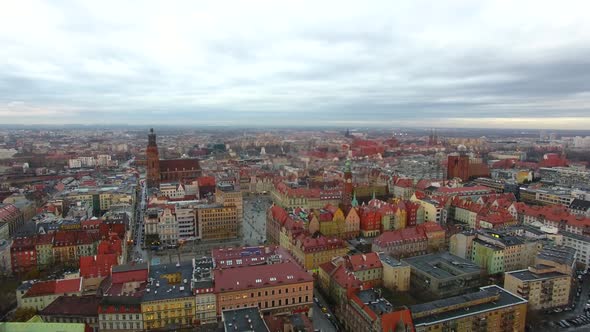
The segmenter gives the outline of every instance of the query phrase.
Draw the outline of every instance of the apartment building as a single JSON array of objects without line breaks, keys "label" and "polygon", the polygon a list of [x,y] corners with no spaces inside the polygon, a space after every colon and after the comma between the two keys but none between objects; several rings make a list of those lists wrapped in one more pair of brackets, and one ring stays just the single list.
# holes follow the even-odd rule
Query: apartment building
[{"label": "apartment building", "polygon": [[410,307],[416,332],[472,331],[487,331],[491,332],[512,331],[525,331],[525,326],[528,301],[517,295],[496,285],[481,287],[478,291],[417,305]]}]

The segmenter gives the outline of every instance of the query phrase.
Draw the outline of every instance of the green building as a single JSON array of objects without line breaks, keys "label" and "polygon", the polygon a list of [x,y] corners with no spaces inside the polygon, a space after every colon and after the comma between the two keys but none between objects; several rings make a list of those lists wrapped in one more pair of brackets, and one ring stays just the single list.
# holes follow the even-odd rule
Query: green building
[{"label": "green building", "polygon": [[473,242],[472,255],[471,260],[475,263],[482,268],[486,269],[487,273],[491,275],[505,272],[504,255],[504,249],[500,247],[483,241],[479,239],[474,239]]}]

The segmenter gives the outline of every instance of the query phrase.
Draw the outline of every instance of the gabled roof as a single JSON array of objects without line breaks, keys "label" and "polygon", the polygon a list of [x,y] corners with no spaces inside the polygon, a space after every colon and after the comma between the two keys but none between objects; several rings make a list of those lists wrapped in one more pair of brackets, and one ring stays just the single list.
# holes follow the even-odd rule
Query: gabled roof
[{"label": "gabled roof", "polygon": [[160,160],[159,162],[160,170],[165,172],[168,171],[196,170],[200,170],[200,167],[198,159],[172,159],[168,160]]},{"label": "gabled roof", "polygon": [[64,316],[87,317],[98,317],[98,307],[100,303],[100,298],[94,295],[89,295],[87,296],[60,296],[40,312],[41,317],[47,315],[54,316]]},{"label": "gabled roof", "polygon": [[31,288],[27,291],[23,297],[34,297],[50,295],[57,294],[67,294],[80,292],[82,288],[82,278],[76,278],[74,279],[65,279],[46,281],[40,282],[33,284]]},{"label": "gabled roof", "polygon": [[366,254],[359,254],[348,256],[346,258],[346,264],[348,269],[355,272],[360,271],[373,269],[378,268],[382,268],[382,264],[377,253],[375,252],[371,252]]}]

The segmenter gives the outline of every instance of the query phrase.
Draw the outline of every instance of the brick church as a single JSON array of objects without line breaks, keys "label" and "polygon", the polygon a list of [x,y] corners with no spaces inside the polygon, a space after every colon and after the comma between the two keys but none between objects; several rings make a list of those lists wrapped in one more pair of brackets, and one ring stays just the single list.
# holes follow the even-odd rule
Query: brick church
[{"label": "brick church", "polygon": [[201,168],[197,159],[173,159],[163,160],[159,159],[159,154],[156,139],[156,135],[152,127],[148,136],[148,145],[146,150],[147,172],[147,179],[148,187],[157,187],[160,183],[175,182],[180,182],[184,179],[195,179],[201,175]]}]

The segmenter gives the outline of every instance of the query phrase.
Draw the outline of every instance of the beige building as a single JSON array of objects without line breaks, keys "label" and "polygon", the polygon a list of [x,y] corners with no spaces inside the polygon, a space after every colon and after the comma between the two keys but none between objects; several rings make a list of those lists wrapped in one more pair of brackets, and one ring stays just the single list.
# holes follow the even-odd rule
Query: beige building
[{"label": "beige building", "polygon": [[509,291],[521,296],[529,301],[529,309],[536,310],[541,310],[564,306],[568,304],[572,280],[570,276],[556,271],[551,267],[545,267],[539,268],[529,267],[529,269],[509,272],[505,273],[504,288]]},{"label": "beige building", "polygon": [[409,265],[402,262],[392,257],[382,253],[378,255],[382,263],[383,269],[382,276],[383,274],[383,286],[393,291],[408,291],[410,288],[410,281],[411,269]]},{"label": "beige building", "polygon": [[416,305],[410,307],[413,321],[416,332],[470,331],[486,331],[490,332],[513,331],[525,331],[525,326],[527,310],[527,300],[510,292],[496,285],[482,287],[477,291],[453,297]]},{"label": "beige building", "polygon": [[473,246],[473,241],[477,235],[472,231],[465,231],[460,233],[454,234],[450,237],[449,248],[449,252],[452,254],[465,259],[471,259]]}]

